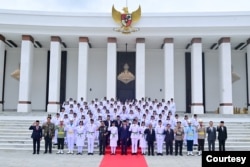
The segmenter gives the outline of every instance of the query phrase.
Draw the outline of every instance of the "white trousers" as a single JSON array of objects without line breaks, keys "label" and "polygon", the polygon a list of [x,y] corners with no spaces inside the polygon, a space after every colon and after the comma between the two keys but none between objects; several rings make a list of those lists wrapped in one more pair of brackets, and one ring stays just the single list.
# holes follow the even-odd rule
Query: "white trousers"
[{"label": "white trousers", "polygon": [[132,153],[137,153],[138,141],[138,139],[136,138],[131,138],[132,148]]},{"label": "white trousers", "polygon": [[93,153],[94,147],[94,138],[88,138],[88,153]]},{"label": "white trousers", "polygon": [[68,149],[69,151],[73,151],[74,147],[74,136],[68,136],[67,139]]},{"label": "white trousers", "polygon": [[157,138],[157,153],[162,153],[163,145],[163,138]]},{"label": "white trousers", "polygon": [[58,134],[58,130],[56,128],[55,133],[55,135],[53,139],[53,143],[56,144],[58,143],[57,138]]}]

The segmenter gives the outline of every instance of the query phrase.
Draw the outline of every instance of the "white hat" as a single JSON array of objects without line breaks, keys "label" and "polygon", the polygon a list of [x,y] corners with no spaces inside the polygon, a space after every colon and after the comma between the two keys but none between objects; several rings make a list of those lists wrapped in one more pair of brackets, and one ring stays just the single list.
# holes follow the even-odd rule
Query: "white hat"
[{"label": "white hat", "polygon": [[198,122],[203,122],[202,118],[201,120],[200,118]]},{"label": "white hat", "polygon": [[73,121],[73,118],[70,118],[70,121]]},{"label": "white hat", "polygon": [[191,123],[191,121],[189,120],[186,122]]},{"label": "white hat", "polygon": [[60,118],[60,122],[63,122],[65,120],[61,119]]}]

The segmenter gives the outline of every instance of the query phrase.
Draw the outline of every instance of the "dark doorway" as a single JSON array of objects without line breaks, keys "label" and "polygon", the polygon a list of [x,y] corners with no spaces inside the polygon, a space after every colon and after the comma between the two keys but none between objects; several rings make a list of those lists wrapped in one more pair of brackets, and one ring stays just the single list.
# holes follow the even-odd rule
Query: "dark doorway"
[{"label": "dark doorway", "polygon": [[[134,100],[135,98],[135,80],[125,83],[117,79],[117,100],[118,98],[121,102],[125,102],[127,100]],[[131,72],[134,76],[135,74],[135,52],[118,52],[117,55],[117,76],[122,72],[124,71],[124,65],[127,63],[129,67],[129,72]]]}]

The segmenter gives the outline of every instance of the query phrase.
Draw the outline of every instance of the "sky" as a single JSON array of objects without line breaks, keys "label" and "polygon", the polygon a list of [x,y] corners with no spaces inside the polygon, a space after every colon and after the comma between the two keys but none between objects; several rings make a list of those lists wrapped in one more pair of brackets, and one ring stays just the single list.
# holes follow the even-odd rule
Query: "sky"
[{"label": "sky", "polygon": [[217,12],[246,11],[250,11],[250,0],[0,0],[0,9],[22,10],[43,11],[61,12],[92,13],[107,13],[111,12],[112,5],[114,4],[115,8],[121,11],[122,7],[128,6],[129,11],[133,11],[138,8],[141,4],[142,12],[147,13],[164,13],[187,12]]}]

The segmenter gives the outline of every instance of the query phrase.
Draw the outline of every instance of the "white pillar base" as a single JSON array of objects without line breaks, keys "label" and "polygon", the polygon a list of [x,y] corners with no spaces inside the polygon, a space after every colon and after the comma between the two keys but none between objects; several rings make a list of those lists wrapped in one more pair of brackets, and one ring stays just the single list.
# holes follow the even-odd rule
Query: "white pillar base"
[{"label": "white pillar base", "polygon": [[47,108],[47,112],[50,113],[57,113],[59,111],[60,107],[60,105],[58,104],[48,104]]},{"label": "white pillar base", "polygon": [[191,108],[192,115],[193,114],[204,114],[204,108],[201,104],[200,106],[196,105],[192,105]]},{"label": "white pillar base", "polygon": [[233,111],[233,106],[220,106],[219,111],[220,114],[234,114]]},{"label": "white pillar base", "polygon": [[17,111],[18,112],[31,112],[32,111],[31,106],[31,104],[18,104]]}]

